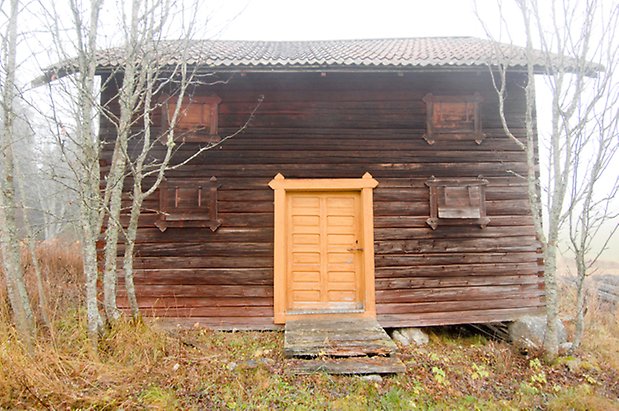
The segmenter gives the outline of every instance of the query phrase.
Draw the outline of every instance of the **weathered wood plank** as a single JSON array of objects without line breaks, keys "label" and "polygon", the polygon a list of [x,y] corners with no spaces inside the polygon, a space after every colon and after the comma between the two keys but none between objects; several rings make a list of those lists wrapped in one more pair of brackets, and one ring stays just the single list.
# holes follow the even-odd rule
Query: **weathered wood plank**
[{"label": "weathered wood plank", "polygon": [[[190,242],[203,241],[235,243],[246,241],[251,242],[272,241],[273,237],[273,229],[260,227],[226,227],[224,222],[224,226],[219,228],[216,232],[212,232],[207,228],[200,229],[184,228],[168,228],[164,233],[155,227],[142,226],[138,231],[136,241],[139,243],[161,241],[167,241],[171,243],[178,242]],[[138,247],[137,253],[140,252]]]},{"label": "weathered wood plank", "polygon": [[439,302],[467,301],[473,304],[477,300],[481,300],[488,301],[498,299],[514,298],[521,295],[520,299],[527,299],[541,296],[543,293],[538,284],[519,285],[495,285],[451,287],[414,289],[380,290],[376,291],[376,297],[377,303],[414,303],[422,301]]},{"label": "weathered wood plank", "polygon": [[470,323],[478,323],[493,322],[510,321],[525,315],[538,315],[544,313],[544,306],[540,304],[530,306],[504,309],[470,310],[447,312],[412,313],[398,314],[382,314],[377,316],[378,321],[384,328],[408,326],[414,325],[419,326],[444,325]]},{"label": "weathered wood plank", "polygon": [[543,280],[535,276],[529,275],[522,275],[480,276],[478,277],[466,276],[462,272],[461,275],[456,277],[430,276],[419,276],[399,278],[394,278],[390,277],[384,278],[380,278],[376,280],[376,290],[403,289],[435,289],[443,287],[455,287],[493,285],[525,285],[534,284],[539,285],[543,284]]},{"label": "weathered wood plank", "polygon": [[[139,257],[164,257],[169,256],[173,257],[190,256],[199,256],[206,258],[232,256],[236,256],[240,254],[247,257],[270,257],[273,255],[272,244],[263,242],[240,242],[233,245],[229,243],[215,242],[190,242],[176,243],[162,242],[156,243],[141,243],[139,250]],[[121,256],[124,251],[124,244],[119,244],[118,251]]]},{"label": "weathered wood plank", "polygon": [[[221,307],[222,309],[218,311],[218,316],[226,316],[228,307],[272,307],[273,303],[273,299],[268,297],[234,297],[230,298],[226,297],[155,297],[139,296],[139,305],[144,308],[160,309],[165,310],[171,308],[180,308],[211,307],[209,308]],[[129,307],[124,293],[119,293],[118,300],[119,307]]]},{"label": "weathered wood plank", "polygon": [[[146,307],[141,309],[143,315],[158,317],[205,317],[212,318],[215,322],[219,318],[237,318],[237,321],[244,322],[243,318],[254,317],[273,317],[273,307],[225,307],[225,309],[218,307],[171,307],[163,309]],[[227,320],[233,329],[235,320]],[[128,307],[119,307],[122,309],[128,309]]]},{"label": "weathered wood plank", "polygon": [[[272,268],[155,268],[151,269],[136,269],[134,272],[134,279],[137,283],[146,285],[147,284],[172,285],[176,284],[183,285],[271,285],[273,284],[273,272]],[[119,273],[119,285],[124,283],[124,273],[121,269]]]},{"label": "weathered wood plank", "polygon": [[[535,275],[539,269],[536,261],[517,263],[488,263],[484,264],[472,263],[460,263],[454,260],[452,264],[434,265],[417,265],[384,271],[377,272],[376,278],[381,279],[407,279],[409,282],[421,277],[438,277],[442,278],[455,277],[472,279],[475,277],[485,277],[482,281],[486,281],[490,282],[488,278],[495,278],[499,279],[504,275]],[[407,283],[399,281],[403,285]]]},{"label": "weathered wood plank", "polygon": [[[427,220],[428,216],[421,216],[401,215],[391,216],[379,215],[374,217],[375,228],[379,229],[390,228],[424,228],[428,227],[426,220]],[[532,217],[528,216],[515,216],[492,216],[488,227],[504,227],[508,226],[529,227],[533,225]],[[441,227],[452,227],[458,225],[468,227],[469,231],[471,228],[471,224],[469,221],[461,220],[448,223],[450,224]]]},{"label": "weathered wood plank", "polygon": [[[134,266],[138,269],[152,269],[162,267],[195,268],[273,268],[273,258],[265,257],[232,257],[234,256],[222,257],[213,256],[211,257],[197,256],[189,257],[177,256],[155,257],[146,257],[136,256]],[[118,265],[121,266],[121,260]]]},{"label": "weathered wood plank", "polygon": [[397,349],[394,343],[374,319],[341,319],[335,320],[327,316],[319,319],[308,319],[288,320],[285,327],[284,353],[287,357],[302,356],[333,356],[344,357],[370,355],[386,355],[394,353]]},{"label": "weathered wood plank", "polygon": [[[158,285],[136,284],[136,291],[139,296],[148,297],[155,297],[163,298],[168,297],[172,298],[191,297],[273,297],[273,286],[252,285],[254,286],[228,285]],[[122,290],[119,290],[119,295],[122,295]]]},{"label": "weathered wood plank", "polygon": [[519,263],[536,262],[542,257],[531,249],[520,250],[516,249],[515,250],[505,249],[505,250],[461,252],[436,252],[418,253],[391,255],[377,255],[375,258],[377,267],[385,273],[394,272],[400,272],[405,273],[413,267],[419,265],[469,264],[504,263]]},{"label": "weathered wood plank", "polygon": [[406,372],[406,367],[400,359],[394,356],[382,357],[384,356],[377,356],[373,357],[329,358],[328,357],[310,360],[302,360],[298,359],[286,361],[286,371],[293,374],[310,374],[318,372],[323,372],[329,374],[394,374]]},{"label": "weathered wood plank", "polygon": [[523,293],[522,296],[513,294],[508,298],[500,298],[496,299],[480,300],[438,301],[432,301],[431,297],[426,300],[427,302],[387,303],[377,304],[377,315],[390,314],[410,314],[414,316],[427,313],[443,313],[458,312],[466,310],[477,311],[496,309],[520,308],[534,306],[539,306],[543,305],[543,291]]}]

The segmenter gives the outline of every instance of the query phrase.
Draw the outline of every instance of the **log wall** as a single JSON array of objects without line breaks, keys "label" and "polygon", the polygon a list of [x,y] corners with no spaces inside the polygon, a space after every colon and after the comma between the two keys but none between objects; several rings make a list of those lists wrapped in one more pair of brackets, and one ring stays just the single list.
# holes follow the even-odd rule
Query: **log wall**
[{"label": "log wall", "polygon": [[[378,319],[383,326],[414,326],[510,320],[522,314],[539,312],[543,305],[543,285],[539,253],[527,198],[525,154],[503,133],[498,116],[498,102],[486,71],[478,73],[326,73],[254,73],[233,77],[228,83],[210,89],[220,97],[219,136],[232,134],[246,121],[260,94],[265,98],[248,130],[209,151],[168,176],[189,179],[216,176],[220,185],[218,205],[222,225],[214,232],[207,228],[169,228],[163,233],[155,226],[158,195],[154,195],[145,202],[138,237],[135,278],[139,301],[144,313],[219,328],[273,328],[273,191],[266,185],[279,172],[287,178],[357,178],[369,171],[380,185],[374,190],[376,289]],[[425,223],[429,215],[429,191],[424,182],[430,177],[476,177],[480,175],[487,179],[486,210],[491,223],[484,229],[470,223],[442,224],[434,231]],[[485,140],[479,145],[470,138],[439,140],[431,146],[424,140],[426,107],[421,98],[427,93],[438,95],[474,94],[482,94],[481,115]],[[521,74],[512,74],[506,104],[507,117],[517,135],[524,136],[524,99]],[[196,143],[181,145],[173,160],[179,162],[198,149]],[[114,131],[103,123],[102,138],[109,141]],[[111,143],[104,146],[103,163],[111,159]],[[125,304],[121,286],[120,305]],[[164,145],[153,155],[160,156]]]}]

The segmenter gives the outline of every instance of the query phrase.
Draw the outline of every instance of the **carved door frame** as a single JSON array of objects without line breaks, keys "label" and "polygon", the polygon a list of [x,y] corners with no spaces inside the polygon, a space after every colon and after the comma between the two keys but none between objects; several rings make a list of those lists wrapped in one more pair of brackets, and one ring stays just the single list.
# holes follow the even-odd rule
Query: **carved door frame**
[{"label": "carved door frame", "polygon": [[[362,178],[324,179],[287,179],[279,173],[268,185],[274,190],[275,205],[274,220],[274,321],[277,325],[299,317],[319,316],[340,317],[376,317],[375,299],[373,203],[373,189],[379,184],[368,172]],[[287,314],[287,303],[286,299],[287,291],[287,228],[287,192],[301,192],[315,191],[326,192],[330,191],[339,192],[348,192],[355,191],[360,192],[361,206],[360,212],[361,236],[360,245],[364,251],[361,261],[363,273],[362,285],[363,293],[362,302],[364,307],[359,312],[335,314]]]}]

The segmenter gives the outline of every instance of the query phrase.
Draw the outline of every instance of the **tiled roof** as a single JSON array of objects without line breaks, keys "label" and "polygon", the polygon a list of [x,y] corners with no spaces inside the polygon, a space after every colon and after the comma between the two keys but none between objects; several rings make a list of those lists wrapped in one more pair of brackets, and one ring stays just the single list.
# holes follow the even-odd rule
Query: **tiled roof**
[{"label": "tiled roof", "polygon": [[[524,48],[470,37],[429,37],[419,38],[313,41],[245,41],[223,40],[192,40],[188,44],[178,41],[166,41],[157,45],[157,60],[165,65],[174,65],[183,60],[192,65],[206,66],[211,69],[241,69],[332,68],[361,68],[374,69],[434,67],[446,66],[459,67],[484,66],[508,63],[509,66],[526,67],[526,52]],[[100,51],[98,65],[101,70],[116,68],[122,66],[124,50],[120,47]],[[536,65],[543,66],[544,62],[541,56],[536,56]]]}]

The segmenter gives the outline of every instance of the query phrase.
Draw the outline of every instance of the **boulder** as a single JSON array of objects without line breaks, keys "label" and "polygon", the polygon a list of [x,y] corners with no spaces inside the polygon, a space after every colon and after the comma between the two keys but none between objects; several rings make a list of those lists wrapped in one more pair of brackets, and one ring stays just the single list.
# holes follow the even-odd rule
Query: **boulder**
[{"label": "boulder", "polygon": [[561,344],[560,343],[558,353],[559,351],[559,355],[565,355],[569,354],[572,349],[573,345],[573,343],[571,342],[565,342]]},{"label": "boulder", "polygon": [[[509,335],[512,342],[518,348],[526,350],[542,350],[546,331],[546,316],[525,316],[513,322],[509,326]],[[561,320],[557,319],[558,340],[559,346],[567,341],[567,335],[566,330]]]},{"label": "boulder", "polygon": [[376,383],[381,383],[383,382],[383,378],[380,375],[376,374],[369,374],[371,375],[366,375],[361,377],[363,380]]},{"label": "boulder", "polygon": [[412,344],[419,345],[423,345],[429,343],[429,338],[427,334],[419,328],[400,328],[392,331],[391,337],[392,339],[397,342],[404,346],[408,346]]}]

